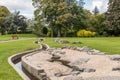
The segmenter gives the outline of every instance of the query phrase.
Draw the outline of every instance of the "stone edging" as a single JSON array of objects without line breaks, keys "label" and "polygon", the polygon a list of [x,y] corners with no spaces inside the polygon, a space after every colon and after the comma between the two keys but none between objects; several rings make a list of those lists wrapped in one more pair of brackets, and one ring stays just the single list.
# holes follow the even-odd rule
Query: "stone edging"
[{"label": "stone edging", "polygon": [[25,76],[27,75],[16,67],[14,61],[21,58],[23,56],[30,53],[35,52],[41,50],[39,49],[35,49],[33,50],[27,51],[13,55],[8,58],[8,63],[14,68],[17,73],[18,71],[18,73],[23,79],[24,80],[32,80],[27,76]]},{"label": "stone edging", "polygon": [[[46,74],[42,68],[32,65],[30,65],[32,64],[28,62],[26,58],[26,57],[30,56],[34,54],[38,54],[36,53],[33,53],[26,55],[22,57],[22,60],[21,58],[23,68],[28,71],[31,75],[35,76],[37,79],[42,80],[46,75]],[[41,48],[40,52],[42,50]]]}]

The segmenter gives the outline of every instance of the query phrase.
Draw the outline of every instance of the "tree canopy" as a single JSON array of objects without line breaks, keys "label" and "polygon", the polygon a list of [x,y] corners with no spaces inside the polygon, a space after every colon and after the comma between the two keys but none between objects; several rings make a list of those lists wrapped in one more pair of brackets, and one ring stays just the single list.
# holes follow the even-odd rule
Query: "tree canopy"
[{"label": "tree canopy", "polygon": [[27,24],[26,23],[26,19],[22,14],[21,16],[19,11],[15,11],[17,12],[12,13],[8,16],[5,18],[5,20],[4,25],[6,30],[10,33],[17,33],[18,29],[19,31],[20,29],[23,34],[26,30]]},{"label": "tree canopy", "polygon": [[3,24],[5,20],[6,16],[7,16],[11,13],[10,12],[7,8],[8,7],[2,6],[0,6],[0,33],[4,34],[5,31],[4,28]]},{"label": "tree canopy", "polygon": [[[47,24],[48,24],[48,25],[51,29],[51,36],[54,36],[54,33],[58,35],[56,36],[61,36],[63,34],[65,37],[67,33],[67,30],[68,32],[71,28],[73,29],[77,29],[72,27],[76,26],[74,25],[76,20],[78,24],[83,24],[82,19],[84,19],[80,17],[84,17],[83,8],[81,6],[77,5],[75,0],[40,0],[42,1],[38,0],[33,0],[33,5],[36,9],[34,13],[35,15],[35,21],[36,19],[39,23],[43,23],[44,21],[44,25]],[[83,27],[82,25],[81,27]]]},{"label": "tree canopy", "polygon": [[93,11],[94,15],[95,15],[99,14],[99,10],[97,6],[96,5]]},{"label": "tree canopy", "polygon": [[120,0],[110,0],[109,3],[108,12],[107,10],[106,17],[106,26],[108,29],[108,33],[111,35],[119,36],[120,34]]}]

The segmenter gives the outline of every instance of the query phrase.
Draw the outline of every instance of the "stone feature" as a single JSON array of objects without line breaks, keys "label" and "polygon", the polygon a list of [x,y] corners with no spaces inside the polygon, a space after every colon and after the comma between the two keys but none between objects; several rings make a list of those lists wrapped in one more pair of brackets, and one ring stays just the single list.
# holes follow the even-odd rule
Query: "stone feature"
[{"label": "stone feature", "polygon": [[37,41],[41,42],[45,40],[45,38],[39,38],[39,40]]},{"label": "stone feature", "polygon": [[116,67],[111,70],[116,71],[120,71],[120,66]]},{"label": "stone feature", "polygon": [[61,44],[65,44],[70,43],[70,42],[66,40],[62,40],[59,38],[55,38],[54,41],[60,43]]},{"label": "stone feature", "polygon": [[93,50],[87,46],[83,46],[85,47],[81,48],[81,51],[88,52],[91,50]]},{"label": "stone feature", "polygon": [[40,80],[120,80],[120,65],[119,60],[120,62],[120,56],[118,55],[105,55],[104,52],[100,52],[99,50],[92,49],[86,46],[82,48],[78,47],[64,46],[66,47],[58,48],[54,48],[42,49],[38,52],[29,54],[22,57],[22,65],[27,71]]},{"label": "stone feature", "polygon": [[114,55],[110,56],[111,59],[115,61],[120,61],[120,55]]},{"label": "stone feature", "polygon": [[70,66],[80,65],[88,62],[90,60],[87,58],[80,58],[80,59],[73,61],[68,65],[72,65]]},{"label": "stone feature", "polygon": [[90,68],[86,68],[85,67],[84,72],[95,72],[97,70]]},{"label": "stone feature", "polygon": [[66,77],[62,80],[85,80],[81,77]]},{"label": "stone feature", "polygon": [[53,54],[51,59],[53,60],[57,60],[61,58],[59,57],[61,56]]}]

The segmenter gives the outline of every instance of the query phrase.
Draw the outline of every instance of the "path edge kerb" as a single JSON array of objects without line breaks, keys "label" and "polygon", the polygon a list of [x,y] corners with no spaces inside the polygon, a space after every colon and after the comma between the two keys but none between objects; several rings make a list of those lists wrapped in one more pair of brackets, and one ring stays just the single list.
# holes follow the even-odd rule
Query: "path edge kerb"
[{"label": "path edge kerb", "polygon": [[24,75],[26,74],[24,73],[15,66],[14,61],[19,58],[20,58],[25,55],[28,54],[32,53],[33,52],[39,51],[41,49],[33,49],[35,50],[31,50],[20,53],[16,54],[13,55],[8,58],[8,62],[15,70],[22,78],[24,80],[31,80],[28,76]]}]

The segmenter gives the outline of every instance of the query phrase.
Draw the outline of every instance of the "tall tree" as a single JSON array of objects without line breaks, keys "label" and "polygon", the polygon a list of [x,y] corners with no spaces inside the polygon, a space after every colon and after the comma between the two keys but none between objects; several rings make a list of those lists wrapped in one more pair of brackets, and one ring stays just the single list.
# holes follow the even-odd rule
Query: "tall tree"
[{"label": "tall tree", "polygon": [[[37,0],[33,0],[33,4],[35,8],[36,6],[36,9],[34,13],[35,13],[35,19],[40,22],[40,21],[42,22],[46,22],[47,25],[48,23],[51,29],[51,36],[53,36],[53,32],[58,31],[55,33],[59,36],[61,35],[61,31],[62,29],[65,36],[66,36],[68,29],[70,29],[72,25],[72,23],[71,25],[73,19],[79,20],[78,17],[78,15],[81,13],[77,10],[76,12],[76,9],[78,9],[77,3],[76,5],[75,0],[40,0],[42,1]],[[81,8],[79,8],[79,9],[83,9]]]},{"label": "tall tree", "polygon": [[17,12],[12,13],[8,16],[6,18],[4,24],[6,30],[11,33],[17,33],[17,30],[21,30],[22,33],[25,33],[27,25],[26,23],[26,19],[22,14],[21,16],[19,11],[15,11]]},{"label": "tall tree", "polygon": [[95,6],[95,8],[93,10],[94,15],[95,15],[99,14],[99,10],[97,6]]},{"label": "tall tree", "polygon": [[7,8],[8,7],[2,6],[0,6],[0,33],[4,34],[5,33],[5,29],[3,25],[4,22],[6,17],[7,16],[11,13],[10,12]]},{"label": "tall tree", "polygon": [[98,15],[94,15],[90,18],[92,18],[91,22],[93,29],[94,27],[93,31],[97,31],[96,32],[100,37],[101,35],[106,36],[104,35],[105,33],[106,28],[105,25],[105,15],[103,14],[96,14]]},{"label": "tall tree", "polygon": [[107,19],[106,24],[106,25],[108,29],[108,33],[110,33],[110,35],[120,36],[120,0],[110,0],[109,3],[108,12],[107,10],[106,17],[106,21]]}]

